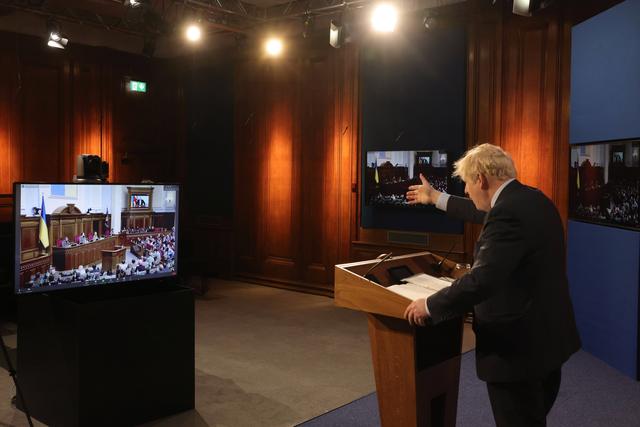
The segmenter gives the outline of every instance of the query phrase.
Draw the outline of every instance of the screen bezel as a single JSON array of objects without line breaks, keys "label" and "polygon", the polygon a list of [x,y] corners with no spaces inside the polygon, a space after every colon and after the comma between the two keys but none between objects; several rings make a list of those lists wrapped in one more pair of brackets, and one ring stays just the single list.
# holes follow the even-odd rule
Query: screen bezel
[{"label": "screen bezel", "polygon": [[[152,283],[159,280],[164,280],[178,277],[179,273],[179,213],[181,184],[176,182],[139,183],[127,182],[101,182],[35,181],[19,181],[13,183],[13,215],[14,225],[12,229],[14,246],[13,251],[14,260],[13,265],[13,295],[19,296],[74,289],[99,288],[118,285]],[[26,288],[19,291],[20,261],[21,244],[20,240],[21,234],[17,232],[20,225],[20,208],[19,189],[21,185],[93,185],[124,186],[176,186],[176,196],[174,218],[175,256],[175,271],[166,273],[156,273],[152,277],[142,276],[132,276],[126,279],[117,279],[113,281],[102,283],[63,285],[54,287]]]}]

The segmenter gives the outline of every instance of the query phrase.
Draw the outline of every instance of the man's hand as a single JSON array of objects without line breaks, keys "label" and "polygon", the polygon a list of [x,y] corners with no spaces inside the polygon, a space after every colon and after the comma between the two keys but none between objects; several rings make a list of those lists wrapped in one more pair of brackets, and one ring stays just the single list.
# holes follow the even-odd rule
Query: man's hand
[{"label": "man's hand", "polygon": [[430,317],[426,306],[426,298],[422,298],[412,302],[405,310],[404,317],[408,320],[411,325],[425,326],[427,319]]},{"label": "man's hand", "polygon": [[418,185],[413,185],[408,188],[409,191],[406,194],[407,199],[409,204],[435,204],[442,193],[434,189],[424,176],[421,173],[419,176],[422,184]]}]

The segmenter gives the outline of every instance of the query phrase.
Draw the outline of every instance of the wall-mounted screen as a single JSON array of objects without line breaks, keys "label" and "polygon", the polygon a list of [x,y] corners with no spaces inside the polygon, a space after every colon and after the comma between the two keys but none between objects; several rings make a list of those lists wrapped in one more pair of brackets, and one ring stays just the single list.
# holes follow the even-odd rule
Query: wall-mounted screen
[{"label": "wall-mounted screen", "polygon": [[573,219],[627,228],[640,229],[639,212],[638,208],[640,181],[640,140],[627,140],[595,144],[573,145],[571,149],[570,162],[569,203],[569,216]]},{"label": "wall-mounted screen", "polygon": [[149,207],[149,196],[145,194],[133,194],[130,198],[130,208],[143,208],[148,209]]},{"label": "wall-mounted screen", "polygon": [[178,208],[179,186],[174,184],[143,185],[54,183],[18,183],[14,185],[15,201],[15,292],[19,294],[118,283],[127,283],[176,275],[178,252]]},{"label": "wall-mounted screen", "polygon": [[450,177],[447,153],[441,150],[417,150],[413,151],[367,151],[367,160],[365,174],[365,204],[371,206],[385,206],[412,207],[421,205],[409,205],[406,198],[406,194],[409,186],[420,183],[419,175],[421,174],[438,190],[444,192],[448,191]]}]

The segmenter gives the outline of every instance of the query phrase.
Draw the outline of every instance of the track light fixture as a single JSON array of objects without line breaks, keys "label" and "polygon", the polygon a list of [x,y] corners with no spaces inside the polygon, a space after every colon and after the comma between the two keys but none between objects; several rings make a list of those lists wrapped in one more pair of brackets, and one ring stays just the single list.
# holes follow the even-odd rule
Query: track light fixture
[{"label": "track light fixture", "polygon": [[344,26],[339,22],[341,21],[333,20],[330,23],[329,42],[332,47],[336,48],[340,48],[344,41]]},{"label": "track light fixture", "polygon": [[436,23],[436,19],[432,16],[428,14],[423,17],[423,25],[426,31],[434,30],[433,29]]},{"label": "track light fixture", "polygon": [[515,14],[525,16],[531,16],[535,11],[546,8],[548,6],[554,1],[552,0],[514,0],[513,5],[512,12]]},{"label": "track light fixture", "polygon": [[68,39],[61,35],[60,28],[57,22],[53,21],[49,21],[47,24],[48,39],[47,44],[49,47],[61,49],[65,49],[68,43]]}]

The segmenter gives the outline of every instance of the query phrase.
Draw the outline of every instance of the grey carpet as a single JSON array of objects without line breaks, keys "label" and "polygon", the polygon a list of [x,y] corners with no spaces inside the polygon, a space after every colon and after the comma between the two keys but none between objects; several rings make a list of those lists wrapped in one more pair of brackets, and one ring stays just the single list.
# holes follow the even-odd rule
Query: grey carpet
[{"label": "grey carpet", "polygon": [[[212,280],[207,283],[208,291],[205,296],[196,300],[196,410],[148,423],[145,426],[241,427],[246,426],[292,426],[354,400],[375,390],[367,328],[366,316],[360,313],[335,307],[332,299],[238,282]],[[3,370],[0,376],[0,427],[27,425],[23,414],[11,407],[9,402],[15,392]],[[15,348],[15,335],[7,337]]]}]

